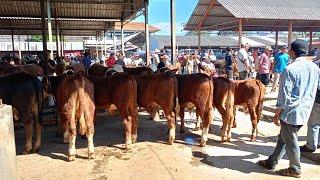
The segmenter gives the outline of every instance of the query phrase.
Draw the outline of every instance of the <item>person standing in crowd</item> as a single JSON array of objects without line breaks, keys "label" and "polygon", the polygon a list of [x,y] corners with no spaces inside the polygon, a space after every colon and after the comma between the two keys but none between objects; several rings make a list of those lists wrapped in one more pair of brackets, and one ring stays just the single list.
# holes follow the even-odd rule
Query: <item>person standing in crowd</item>
[{"label": "person standing in crowd", "polygon": [[116,61],[114,52],[113,54],[112,52],[106,62],[106,66],[109,67],[113,67],[113,66],[115,63]]},{"label": "person standing in crowd", "polygon": [[[319,116],[320,112],[320,81],[319,84],[318,90],[316,94],[316,97],[315,102],[313,107],[312,112],[308,121],[307,142],[304,146],[302,146],[300,147],[300,151],[303,152],[315,152],[316,150],[319,146],[320,138],[319,139],[320,127],[320,120]],[[315,63],[317,64],[320,69],[320,61],[316,61]]]},{"label": "person standing in crowd", "polygon": [[254,67],[256,74],[256,78],[259,79],[259,58],[260,60],[259,55],[259,49],[257,48],[256,47],[253,51],[252,55],[253,57],[254,63]]},{"label": "person standing in crowd", "polygon": [[270,46],[266,46],[264,50],[264,52],[261,56],[259,62],[259,78],[262,83],[267,86],[269,83],[270,64],[270,51],[272,50]]},{"label": "person standing in crowd", "polygon": [[274,78],[271,92],[275,92],[278,85],[279,80],[282,72],[284,71],[288,64],[289,60],[289,55],[287,53],[287,46],[283,46],[281,49],[281,50],[274,58]]},{"label": "person standing in crowd", "polygon": [[286,154],[290,162],[289,167],[290,168],[282,169],[275,172],[282,176],[301,177],[300,150],[298,143],[298,133],[300,129],[308,120],[310,116],[315,99],[317,88],[319,85],[319,80],[320,72],[319,68],[305,57],[307,53],[308,45],[306,41],[298,39],[292,43],[289,53],[294,62],[286,67],[281,76],[278,99],[276,104],[277,108],[273,121],[275,125],[280,126],[280,130],[276,147],[273,153],[265,160],[258,161],[259,165],[268,170],[274,170],[280,159]]},{"label": "person standing in crowd", "polygon": [[232,49],[229,47],[226,48],[227,52],[225,56],[226,66],[226,71],[227,77],[231,80],[233,80],[233,60]]},{"label": "person standing in crowd", "polygon": [[92,62],[91,61],[90,53],[88,52],[87,51],[84,55],[83,64],[86,70],[87,71],[90,67]]},{"label": "person standing in crowd", "polygon": [[248,76],[248,74],[250,70],[247,50],[248,48],[249,47],[244,44],[241,44],[241,47],[238,53],[237,60],[237,67],[239,74],[239,80],[245,80]]},{"label": "person standing in crowd", "polygon": [[125,57],[121,54],[118,55],[118,60],[115,61],[115,65],[118,65],[122,67],[125,66],[124,58]]}]

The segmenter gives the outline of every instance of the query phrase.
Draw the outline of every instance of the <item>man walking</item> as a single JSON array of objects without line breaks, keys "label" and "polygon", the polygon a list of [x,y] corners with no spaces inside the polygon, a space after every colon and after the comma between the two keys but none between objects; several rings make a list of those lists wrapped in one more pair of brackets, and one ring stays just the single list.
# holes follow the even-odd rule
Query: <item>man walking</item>
[{"label": "man walking", "polygon": [[232,49],[229,47],[226,48],[227,52],[225,56],[226,65],[226,69],[227,77],[231,80],[233,80],[233,60]]},{"label": "man walking", "polygon": [[239,74],[239,80],[245,80],[248,76],[249,68],[248,55],[247,50],[249,46],[244,45],[246,44],[241,44],[241,48],[238,53],[237,61],[236,61]]},{"label": "man walking", "polygon": [[[319,145],[320,137],[319,139],[320,127],[320,116],[319,118],[320,110],[320,89],[318,89],[316,96],[316,97],[312,112],[308,121],[307,141],[307,142],[304,146],[300,147],[300,151],[303,152],[315,152]],[[320,62],[318,62],[318,66],[320,67]]]},{"label": "man walking", "polygon": [[264,52],[261,56],[259,60],[259,78],[262,83],[266,86],[269,84],[269,80],[270,66],[270,51],[272,51],[271,47],[270,46],[266,46]]},{"label": "man walking", "polygon": [[287,47],[286,45],[282,47],[280,52],[276,54],[275,58],[274,59],[274,78],[271,92],[275,92],[279,82],[280,76],[285,69],[289,61],[289,55],[287,53]]},{"label": "man walking", "polygon": [[283,169],[276,171],[279,175],[285,176],[296,177],[301,177],[300,150],[298,144],[298,133],[301,127],[308,121],[315,98],[317,88],[319,85],[320,70],[316,65],[308,60],[304,57],[307,53],[308,46],[306,41],[298,39],[291,44],[291,48],[289,53],[293,61],[285,70],[282,74],[280,82],[279,93],[277,103],[277,110],[273,119],[274,124],[281,127],[276,147],[273,153],[269,156],[267,160],[262,160],[258,162],[259,165],[268,170],[274,170],[280,159],[286,154],[290,162],[289,168]]}]

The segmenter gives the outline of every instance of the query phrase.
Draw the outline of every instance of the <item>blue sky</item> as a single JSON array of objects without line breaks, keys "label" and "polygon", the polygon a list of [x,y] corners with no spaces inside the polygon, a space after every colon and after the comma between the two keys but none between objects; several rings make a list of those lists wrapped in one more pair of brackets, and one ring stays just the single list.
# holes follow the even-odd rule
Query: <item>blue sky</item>
[{"label": "blue sky", "polygon": [[[149,24],[157,27],[161,29],[162,30],[156,34],[161,35],[170,35],[170,0],[150,0],[149,3]],[[186,33],[182,31],[183,27],[182,23],[187,23],[187,22],[193,11],[198,1],[199,0],[176,0],[176,31],[177,35],[182,35]],[[144,16],[140,16],[134,21],[139,21],[144,22]]]}]

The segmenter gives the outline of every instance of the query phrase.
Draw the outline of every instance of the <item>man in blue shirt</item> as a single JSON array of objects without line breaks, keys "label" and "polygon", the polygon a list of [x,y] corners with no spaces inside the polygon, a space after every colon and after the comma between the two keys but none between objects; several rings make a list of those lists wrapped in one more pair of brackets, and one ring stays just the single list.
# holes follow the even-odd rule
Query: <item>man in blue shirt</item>
[{"label": "man in blue shirt", "polygon": [[226,69],[227,77],[231,80],[233,80],[233,60],[232,49],[229,47],[227,47],[227,52],[225,56],[226,65]]},{"label": "man in blue shirt", "polygon": [[271,92],[275,92],[279,82],[280,76],[287,66],[287,65],[289,61],[289,55],[287,53],[287,47],[286,45],[282,47],[280,52],[276,54],[276,56],[274,58],[274,78]]},{"label": "man in blue shirt", "polygon": [[298,39],[291,44],[291,48],[289,53],[293,61],[291,64],[286,67],[281,76],[278,99],[277,100],[277,109],[273,121],[277,126],[281,126],[280,132],[278,136],[278,141],[275,149],[268,159],[259,161],[258,164],[268,170],[274,170],[280,159],[286,154],[290,162],[289,168],[278,170],[277,173],[284,176],[299,177],[301,176],[300,154],[300,149],[298,143],[298,132],[303,125],[307,122],[310,116],[315,99],[318,86],[320,86],[319,82],[320,70],[316,65],[304,57],[307,53],[308,46],[306,41]]},{"label": "man in blue shirt", "polygon": [[86,70],[86,71],[90,68],[92,61],[91,63],[90,53],[86,52],[88,53],[85,53],[85,56],[83,60],[83,64]]}]

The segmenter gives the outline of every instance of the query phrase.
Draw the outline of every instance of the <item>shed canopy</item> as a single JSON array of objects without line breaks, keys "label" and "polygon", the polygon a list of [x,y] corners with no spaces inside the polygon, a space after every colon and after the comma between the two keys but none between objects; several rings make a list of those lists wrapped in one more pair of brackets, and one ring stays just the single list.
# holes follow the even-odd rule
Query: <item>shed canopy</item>
[{"label": "shed canopy", "polygon": [[[96,35],[97,31],[103,31],[112,28],[115,22],[132,20],[144,7],[144,0],[49,0],[50,4],[52,23],[52,27],[55,28],[54,19],[57,18],[62,34],[67,35]],[[37,34],[41,34],[41,0],[4,0],[0,2],[0,32],[7,34],[13,30],[17,34],[25,34],[28,32]],[[47,13],[47,6],[45,6],[45,10]]]},{"label": "shed canopy", "polygon": [[218,30],[231,31],[238,31],[239,19],[243,19],[243,31],[273,31],[277,30],[282,31],[288,31],[289,20],[293,22],[293,31],[308,31],[311,29],[314,31],[320,31],[320,4],[318,0],[199,0],[199,1],[186,25],[184,29],[189,30],[214,31]]}]

